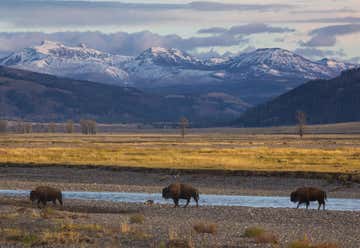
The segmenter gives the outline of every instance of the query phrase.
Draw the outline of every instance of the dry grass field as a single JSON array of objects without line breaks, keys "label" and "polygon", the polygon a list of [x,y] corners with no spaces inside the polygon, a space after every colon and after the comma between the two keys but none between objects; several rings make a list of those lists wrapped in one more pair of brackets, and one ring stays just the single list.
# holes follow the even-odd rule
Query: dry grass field
[{"label": "dry grass field", "polygon": [[307,135],[302,139],[295,135],[285,134],[241,134],[227,130],[211,130],[207,132],[200,132],[192,131],[183,139],[176,133],[139,133],[99,134],[92,136],[76,134],[14,134],[0,135],[0,163],[45,164],[112,166],[122,166],[154,168],[242,170],[267,171],[288,171],[350,173],[360,173],[360,135],[354,134],[315,134]]}]

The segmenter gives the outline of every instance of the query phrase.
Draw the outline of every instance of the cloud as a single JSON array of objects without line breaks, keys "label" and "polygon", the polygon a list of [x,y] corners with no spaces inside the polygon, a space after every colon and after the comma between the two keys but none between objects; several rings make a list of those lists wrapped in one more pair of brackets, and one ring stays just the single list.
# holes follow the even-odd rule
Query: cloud
[{"label": "cloud", "polygon": [[338,13],[357,13],[358,11],[354,9],[346,7],[342,8],[336,9],[312,9],[294,10],[289,13],[298,14],[319,14]]},{"label": "cloud", "polygon": [[330,50],[323,50],[311,47],[307,47],[309,48],[298,48],[294,51],[295,53],[311,59],[319,59],[327,57],[345,57],[346,55],[343,50],[334,51]]},{"label": "cloud", "polygon": [[334,46],[336,43],[336,38],[339,36],[356,33],[360,32],[360,24],[347,24],[343,25],[339,25],[327,26],[313,30],[309,33],[312,37],[309,41],[299,43],[303,46],[313,47],[317,47]]},{"label": "cloud", "polygon": [[228,29],[220,27],[210,27],[212,28],[207,28],[198,30],[198,33],[201,34],[219,34],[224,33],[228,31]]},{"label": "cloud", "polygon": [[273,27],[266,24],[260,24],[253,23],[255,24],[250,24],[238,26],[234,26],[229,29],[228,32],[231,34],[245,34],[250,35],[248,34],[265,33],[280,33],[291,32],[296,31],[293,29],[277,27]]},{"label": "cloud", "polygon": [[99,2],[95,1],[52,1],[30,0],[0,0],[0,12],[1,20],[14,26],[29,27],[52,27],[75,26],[89,26],[93,25],[98,26],[104,25],[133,24],[145,24],[169,21],[184,20],[184,16],[191,16],[191,18],[204,19],[208,17],[207,13],[199,14],[199,12],[239,11],[273,11],[285,9],[291,7],[289,5],[279,4],[241,4],[214,2],[194,2],[182,4],[168,3],[136,3],[103,1]]},{"label": "cloud", "polygon": [[1,0],[1,5],[6,6],[13,6],[18,7],[22,6],[29,7],[33,6],[38,7],[46,7],[51,6],[51,7],[88,8],[113,8],[131,10],[179,10],[183,9],[188,10],[211,11],[275,11],[285,9],[293,8],[293,6],[288,4],[251,4],[229,3],[225,3],[213,1],[195,1],[188,3],[153,3],[139,2],[134,3],[123,1],[104,1],[82,0],[78,1],[60,0],[51,1],[37,0]]},{"label": "cloud", "polygon": [[329,18],[325,18],[311,19],[299,20],[295,22],[315,23],[360,23],[360,17],[346,16],[348,17],[340,17],[332,18],[334,17]]},{"label": "cloud", "polygon": [[291,5],[283,4],[233,4],[229,3],[211,2],[200,1],[198,2],[192,2],[188,4],[187,5],[191,8],[196,10],[209,11],[235,11],[233,10],[240,11],[279,11],[277,10],[292,8],[292,6]]},{"label": "cloud", "polygon": [[201,29],[197,32],[203,34],[223,34],[225,33],[233,35],[241,35],[239,34],[248,35],[260,33],[277,33],[294,32],[295,30],[293,29],[278,27],[269,26],[269,25],[261,23],[251,23],[253,24],[248,24],[244,25],[234,26],[228,29],[223,28],[219,27],[214,27],[206,29]]},{"label": "cloud", "polygon": [[121,32],[110,34],[106,34],[99,32],[67,32],[45,33],[40,32],[34,33],[29,32],[21,33],[0,33],[0,54],[7,54],[13,51],[17,51],[25,47],[28,47],[40,44],[44,40],[49,40],[58,41],[68,45],[77,45],[81,43],[85,43],[89,47],[104,51],[111,53],[129,55],[137,55],[147,48],[155,46],[160,46],[168,48],[177,48],[183,50],[190,51],[197,48],[208,47],[224,47],[237,45],[241,43],[247,43],[246,39],[240,37],[236,37],[228,34],[215,35],[208,37],[197,37],[183,38],[177,35],[161,35],[147,31],[132,33]]}]

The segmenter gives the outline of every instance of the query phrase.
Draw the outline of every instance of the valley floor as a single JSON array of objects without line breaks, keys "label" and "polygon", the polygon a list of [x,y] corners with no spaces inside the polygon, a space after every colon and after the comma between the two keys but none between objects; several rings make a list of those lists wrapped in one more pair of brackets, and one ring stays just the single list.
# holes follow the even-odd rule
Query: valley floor
[{"label": "valley floor", "polygon": [[[302,140],[290,135],[268,135],[204,134],[188,135],[184,141],[174,134],[133,134],[88,136],[53,134],[7,135],[0,137],[0,189],[20,189],[29,190],[41,185],[50,185],[65,191],[97,191],[160,192],[163,187],[175,181],[189,183],[198,188],[201,194],[217,194],[287,196],[295,189],[302,186],[314,186],[326,189],[329,198],[360,198],[360,184],[353,180],[348,180],[347,174],[359,174],[360,135],[312,135]],[[360,212],[324,211],[297,209],[290,203],[288,208],[211,207],[205,206],[174,209],[171,205],[153,205],[116,203],[99,201],[85,201],[65,199],[63,208],[49,204],[48,208],[40,210],[25,197],[10,197],[0,196],[0,247],[152,247],[156,248],[165,247],[279,247],[290,248],[307,246],[290,246],[294,240],[315,244],[327,243],[311,248],[360,248]],[[228,172],[216,173],[210,169],[226,168],[263,168],[265,173],[250,176]],[[177,170],[161,170],[165,168],[179,168],[193,169],[182,174]],[[193,246],[166,246],[177,242],[187,242]],[[291,174],[291,171],[299,171],[304,174]],[[146,165],[149,169],[140,169],[140,165]],[[310,173],[322,173],[320,178]],[[277,172],[289,173],[281,176]],[[131,169],[122,168],[124,164]],[[200,223],[200,228],[193,227]]]}]

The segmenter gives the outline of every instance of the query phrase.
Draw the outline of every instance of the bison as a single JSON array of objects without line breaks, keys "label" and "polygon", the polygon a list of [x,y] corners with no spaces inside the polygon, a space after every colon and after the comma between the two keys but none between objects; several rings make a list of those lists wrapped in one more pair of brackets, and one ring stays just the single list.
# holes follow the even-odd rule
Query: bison
[{"label": "bison", "polygon": [[47,202],[52,201],[54,205],[55,204],[57,199],[61,205],[63,205],[62,198],[62,194],[60,190],[58,189],[46,186],[40,186],[36,188],[36,189],[31,191],[30,194],[30,199],[33,203],[36,199],[37,200],[37,204],[40,209],[40,203],[42,203],[45,207]]},{"label": "bison", "polygon": [[189,203],[191,198],[192,198],[196,201],[196,205],[198,208],[199,195],[199,191],[191,186],[186,184],[176,183],[172,183],[174,184],[171,184],[167,187],[163,188],[162,193],[162,197],[166,199],[172,198],[174,202],[175,206],[173,207],[178,207],[179,205],[179,199],[186,199],[187,201],[186,205],[183,207],[185,208],[187,207]]},{"label": "bison", "polygon": [[316,188],[310,187],[302,187],[291,193],[290,198],[291,202],[298,202],[297,209],[300,205],[304,203],[306,204],[306,209],[308,209],[308,205],[309,207],[311,201],[318,201],[319,206],[318,207],[318,211],[320,208],[322,204],[325,211],[325,200],[327,200],[327,196],[325,191]]}]

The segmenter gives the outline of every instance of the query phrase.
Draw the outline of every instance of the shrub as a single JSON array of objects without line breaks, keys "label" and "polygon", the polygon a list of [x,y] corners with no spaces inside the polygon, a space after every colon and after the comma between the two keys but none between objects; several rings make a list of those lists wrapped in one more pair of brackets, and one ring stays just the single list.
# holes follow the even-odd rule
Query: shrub
[{"label": "shrub", "polygon": [[332,243],[319,243],[321,244],[313,245],[312,248],[338,248],[340,247],[336,244]]},{"label": "shrub", "polygon": [[323,177],[324,180],[329,184],[331,184],[335,182],[335,180],[334,176],[329,174],[325,174]]},{"label": "shrub", "polygon": [[173,239],[175,240],[169,240],[166,247],[169,248],[194,248],[194,246],[191,240]]},{"label": "shrub", "polygon": [[255,237],[255,241],[258,243],[266,243],[277,244],[279,243],[279,239],[277,235],[273,233],[269,232],[265,232],[259,235],[260,236]]},{"label": "shrub", "polygon": [[353,174],[351,178],[352,182],[359,183],[360,183],[360,174],[355,174],[354,176]]},{"label": "shrub", "polygon": [[250,228],[246,228],[244,233],[244,237],[251,238],[255,238],[265,233],[265,230],[263,228],[259,227],[248,227]]},{"label": "shrub", "polygon": [[193,226],[194,230],[198,233],[203,233],[216,234],[217,230],[217,225],[214,223],[198,223]]},{"label": "shrub", "polygon": [[341,175],[338,177],[338,181],[343,184],[346,184],[349,180],[349,176],[347,175]]},{"label": "shrub", "polygon": [[289,248],[312,248],[309,241],[305,240],[296,240],[298,241],[294,241],[290,243]]},{"label": "shrub", "polygon": [[58,231],[56,232],[43,232],[41,236],[42,236],[42,242],[47,243],[61,243],[65,244],[74,243],[80,243],[82,240],[81,236],[82,236],[79,232],[73,231]]},{"label": "shrub", "polygon": [[133,240],[144,240],[148,239],[152,237],[151,235],[147,233],[142,230],[138,229],[132,229],[128,234],[127,232],[128,237],[132,239]]},{"label": "shrub", "polygon": [[308,240],[305,238],[306,239],[294,241],[290,243],[289,248],[339,248],[339,246],[333,243],[326,243],[313,244]]},{"label": "shrub", "polygon": [[39,237],[34,234],[30,234],[28,233],[23,235],[22,241],[24,245],[24,246],[28,247],[32,247],[35,244],[39,242]]},{"label": "shrub", "polygon": [[141,214],[135,214],[131,216],[129,221],[130,221],[131,224],[142,224],[145,220],[145,216]]},{"label": "shrub", "polygon": [[126,223],[122,223],[120,227],[120,232],[124,234],[131,232],[130,231],[130,226]]},{"label": "shrub", "polygon": [[49,217],[54,216],[56,215],[56,211],[52,208],[50,207],[46,207],[42,209],[41,208],[40,215],[43,218],[51,218]]},{"label": "shrub", "polygon": [[22,238],[23,234],[21,230],[20,229],[12,228],[6,228],[2,230],[2,236],[3,236],[9,241],[20,241]]}]

